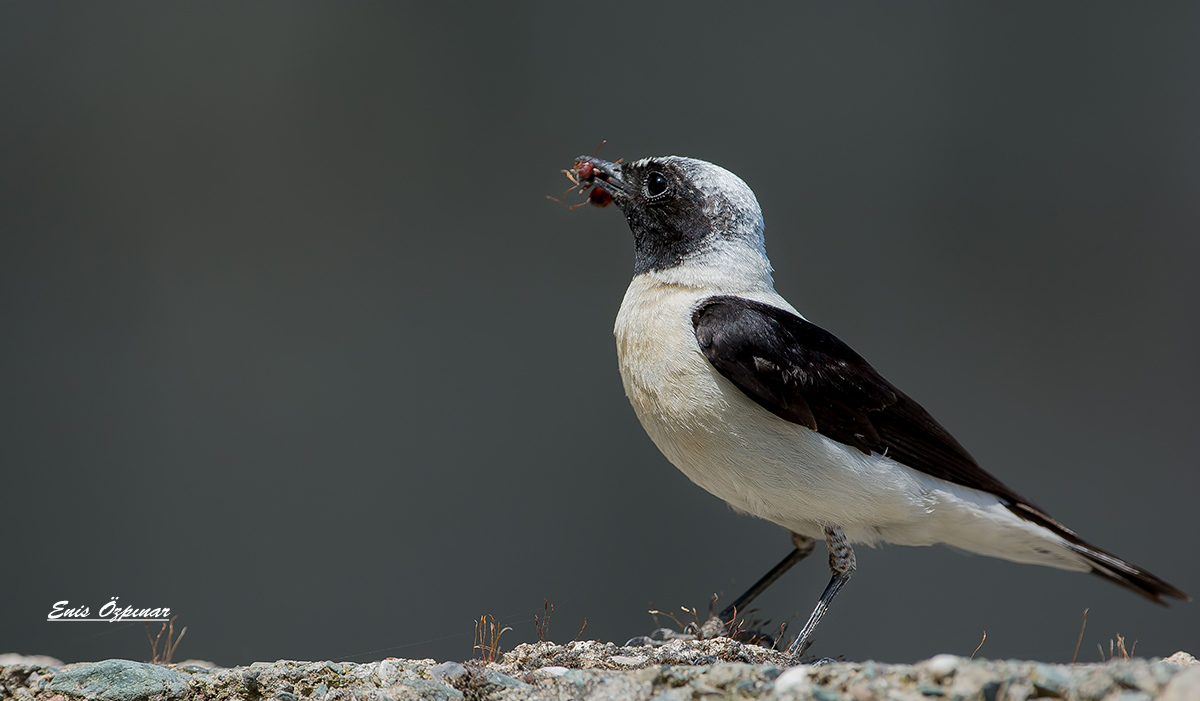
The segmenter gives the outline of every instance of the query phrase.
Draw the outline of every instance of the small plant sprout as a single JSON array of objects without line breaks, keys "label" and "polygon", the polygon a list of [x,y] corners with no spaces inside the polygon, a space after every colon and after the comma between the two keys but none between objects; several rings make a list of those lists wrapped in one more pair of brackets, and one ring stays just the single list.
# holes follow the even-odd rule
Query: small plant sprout
[{"label": "small plant sprout", "polygon": [[[647,612],[653,617],[656,626],[660,626],[657,616],[662,614],[672,620],[681,631],[685,630],[688,624],[683,623],[675,614],[668,611],[663,611],[651,608]],[[688,609],[681,607],[685,612]]]},{"label": "small plant sprout", "polygon": [[986,631],[983,631],[982,638],[979,644],[971,654],[970,659],[974,659],[975,655],[977,654],[984,644],[986,640]]},{"label": "small plant sprout", "polygon": [[787,630],[787,622],[780,623],[777,633],[765,632],[766,628],[771,625],[771,621],[756,615],[757,609],[751,608],[743,612],[733,608],[722,612],[728,619],[717,616],[714,611],[719,598],[715,593],[709,603],[707,620],[702,620],[696,607],[680,606],[683,617],[669,611],[649,609],[648,613],[653,617],[656,627],[661,627],[658,616],[663,615],[670,619],[679,630],[678,636],[689,636],[699,639],[709,639],[719,637],[728,637],[739,642],[775,649]]},{"label": "small plant sprout", "polygon": [[1102,661],[1110,661],[1114,659],[1119,655],[1121,660],[1127,661],[1132,659],[1138,641],[1136,639],[1131,647],[1127,650],[1125,646],[1125,640],[1120,634],[1116,634],[1115,641],[1111,638],[1107,659],[1105,655],[1102,645],[1098,643],[1098,647]]},{"label": "small plant sprout", "polygon": [[497,661],[500,656],[500,639],[504,632],[511,630],[508,626],[501,628],[499,624],[490,613],[476,620],[472,658],[475,659],[474,654],[477,649],[480,655],[480,660],[485,664]]},{"label": "small plant sprout", "polygon": [[1089,609],[1085,608],[1083,612],[1083,618],[1081,628],[1074,651],[1071,663],[1074,664],[1076,661],[1079,649],[1083,639],[1086,628]]},{"label": "small plant sprout", "polygon": [[583,634],[585,630],[587,625],[587,621],[586,617],[585,617],[581,628],[575,637],[572,642],[578,641]]},{"label": "small plant sprout", "polygon": [[535,627],[537,634],[537,638],[539,642],[545,642],[547,639],[549,621],[554,610],[554,606],[547,601],[549,600],[544,598],[544,610],[543,614],[540,618],[535,614]]},{"label": "small plant sprout", "polygon": [[[169,622],[163,624],[157,635],[152,638],[150,634],[149,623],[146,623],[146,631],[147,637],[152,647],[152,664],[161,665],[170,665],[174,653],[187,630],[186,626],[182,629],[177,637],[174,636],[174,622],[178,616],[172,616]],[[164,632],[166,633],[166,640],[161,654],[158,648]]]}]

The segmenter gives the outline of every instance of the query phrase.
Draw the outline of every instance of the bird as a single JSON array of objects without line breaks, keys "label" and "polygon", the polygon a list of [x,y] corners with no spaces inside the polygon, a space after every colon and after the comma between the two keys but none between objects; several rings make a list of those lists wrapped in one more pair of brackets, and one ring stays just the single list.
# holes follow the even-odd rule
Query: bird
[{"label": "bird", "polygon": [[614,329],[620,374],[625,392],[643,428],[664,456],[695,484],[743,512],[765,519],[790,531],[793,548],[785,558],[720,615],[733,615],[825,540],[832,577],[787,653],[797,660],[812,644],[817,624],[856,569],[855,544],[946,545],[1015,562],[1093,573],[1164,606],[1168,599],[1191,600],[1186,593],[1153,574],[1087,542],[984,469],[929,412],[885,378],[837,336],[808,321],[776,291],[765,247],[763,214],[753,191],[736,174],[704,160],[675,156],[611,162],[592,156],[578,156],[568,175],[592,205],[619,207],[634,237],[634,274],[617,314]]}]

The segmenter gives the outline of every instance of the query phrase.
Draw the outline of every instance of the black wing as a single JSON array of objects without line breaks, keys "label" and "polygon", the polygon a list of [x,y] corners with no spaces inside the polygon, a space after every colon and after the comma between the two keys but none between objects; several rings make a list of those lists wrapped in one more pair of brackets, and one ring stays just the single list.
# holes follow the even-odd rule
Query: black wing
[{"label": "black wing", "polygon": [[790,312],[770,305],[734,296],[714,296],[703,301],[693,314],[694,331],[701,350],[715,369],[765,409],[786,420],[802,425],[866,454],[879,453],[921,472],[953,483],[997,495],[1012,513],[1061,535],[1074,551],[1086,558],[1095,573],[1163,605],[1163,596],[1189,600],[1185,593],[1152,574],[1083,541],[1077,535],[981,468],[967,451],[927,411],[884,378],[859,355],[832,334]]},{"label": "black wing", "polygon": [[1029,503],[979,466],[969,453],[923,408],[880,375],[865,360],[834,335],[788,311],[767,304],[733,296],[707,298],[693,313],[694,330],[702,352],[717,370],[751,398],[776,416],[809,428],[864,453],[877,452],[918,471],[958,484],[986,491],[1013,502]]}]

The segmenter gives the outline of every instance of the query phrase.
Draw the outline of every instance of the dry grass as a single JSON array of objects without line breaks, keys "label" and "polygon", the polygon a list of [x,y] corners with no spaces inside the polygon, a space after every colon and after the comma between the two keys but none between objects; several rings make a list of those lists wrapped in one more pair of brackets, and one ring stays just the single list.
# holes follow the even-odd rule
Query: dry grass
[{"label": "dry grass", "polygon": [[547,601],[549,600],[544,598],[544,608],[543,615],[539,618],[536,614],[534,619],[538,642],[546,642],[548,633],[548,624],[554,610],[554,606]]},{"label": "dry grass", "polygon": [[1103,647],[1100,643],[1097,644],[1100,654],[1101,660],[1107,662],[1116,659],[1119,654],[1120,660],[1128,660],[1132,659],[1138,640],[1134,641],[1132,646],[1127,650],[1125,644],[1125,640],[1120,634],[1116,634],[1115,640],[1110,639],[1108,656],[1106,659]]},{"label": "dry grass", "polygon": [[693,620],[687,623],[681,621],[679,617],[670,611],[663,611],[655,609],[649,609],[648,613],[654,618],[655,626],[661,627],[657,617],[659,615],[664,615],[674,622],[681,632],[687,634],[697,634],[701,624],[699,620],[697,612],[695,608],[689,609],[683,606],[680,606],[681,611],[691,616]]},{"label": "dry grass", "polygon": [[986,631],[983,631],[982,638],[979,644],[972,653],[970,657],[973,660],[975,656],[979,651],[982,647],[986,641]]},{"label": "dry grass", "polygon": [[[548,642],[548,626],[555,609],[554,605],[549,603],[544,597],[543,602],[543,613],[540,617],[536,615],[534,617],[535,627],[538,642]],[[588,623],[586,616],[579,631],[572,640],[572,643],[578,641],[586,629]]]},{"label": "dry grass", "polygon": [[714,627],[715,607],[719,597],[714,593],[709,605],[707,621],[700,619],[697,608],[679,607],[685,616],[681,618],[673,612],[651,609],[647,612],[654,618],[655,627],[662,627],[657,617],[663,615],[670,619],[683,635],[689,635],[701,639],[716,637],[727,637],[742,643],[756,645],[770,649],[780,649],[780,642],[786,642],[785,635],[788,625],[786,621],[779,624],[778,630],[773,633],[762,630],[771,624],[770,620],[756,616],[757,609],[748,609],[745,614],[735,609],[729,620],[721,620],[719,629]]},{"label": "dry grass", "polygon": [[1074,651],[1071,663],[1075,664],[1080,646],[1086,629],[1088,613],[1089,609],[1085,609],[1083,612],[1083,618],[1081,628]]},{"label": "dry grass", "polygon": [[[178,616],[173,616],[168,623],[163,623],[161,629],[155,637],[150,636],[149,622],[146,623],[146,631],[147,637],[152,647],[152,664],[161,665],[170,665],[175,651],[187,630],[185,626],[176,638],[174,634],[174,622]],[[161,655],[158,648],[165,631],[166,640]]]},{"label": "dry grass", "polygon": [[479,652],[481,662],[490,663],[497,661],[501,655],[500,642],[501,636],[512,628],[501,626],[490,613],[479,618],[475,623],[474,641],[472,655],[472,659],[475,660],[475,651]]}]

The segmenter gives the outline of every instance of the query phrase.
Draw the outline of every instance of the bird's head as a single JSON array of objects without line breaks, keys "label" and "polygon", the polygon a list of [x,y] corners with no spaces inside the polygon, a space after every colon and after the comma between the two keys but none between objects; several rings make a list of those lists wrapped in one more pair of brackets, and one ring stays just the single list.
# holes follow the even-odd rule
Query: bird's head
[{"label": "bird's head", "polygon": [[589,201],[600,206],[608,204],[608,197],[624,212],[635,239],[635,274],[648,273],[712,283],[712,278],[732,276],[770,285],[770,264],[766,257],[763,236],[764,223],[760,207],[752,191],[739,177],[719,166],[700,160],[674,156],[649,158],[629,163],[615,163],[584,155],[576,160],[574,173],[581,185],[590,186]]}]

